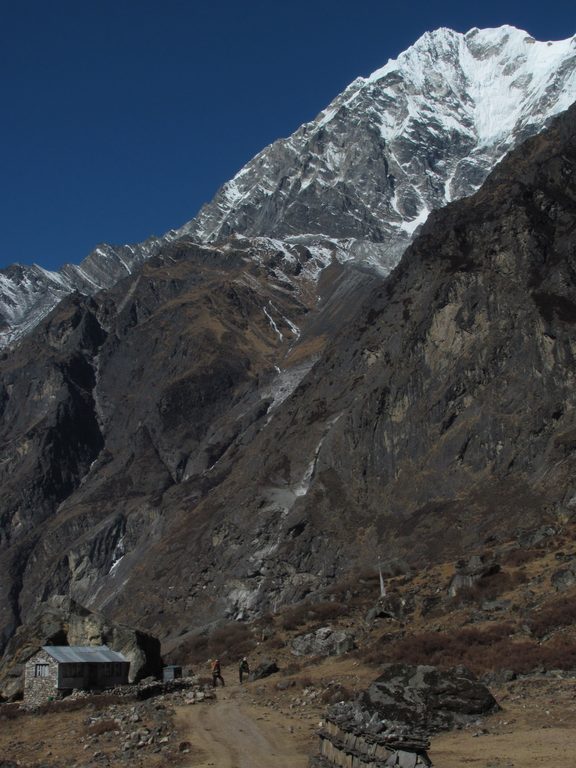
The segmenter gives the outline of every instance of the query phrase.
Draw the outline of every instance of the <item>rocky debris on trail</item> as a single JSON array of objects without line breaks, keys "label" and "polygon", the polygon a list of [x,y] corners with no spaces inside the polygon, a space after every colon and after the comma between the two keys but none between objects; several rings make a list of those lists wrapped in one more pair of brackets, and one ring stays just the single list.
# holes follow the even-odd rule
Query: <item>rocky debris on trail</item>
[{"label": "rocky debris on trail", "polygon": [[328,708],[326,722],[322,724],[318,733],[320,740],[319,753],[310,760],[310,768],[329,768],[333,766],[346,766],[350,768],[393,768],[419,768],[431,765],[427,752],[429,745],[429,735],[437,731],[476,721],[479,715],[488,714],[499,707],[486,687],[474,678],[468,670],[460,668],[444,671],[430,666],[414,666],[397,663],[385,665],[383,673],[354,701],[336,703]]},{"label": "rocky debris on trail", "polygon": [[329,656],[340,655],[355,649],[355,636],[350,630],[337,630],[330,627],[322,627],[316,631],[295,637],[292,641],[291,648],[292,655],[301,656]]},{"label": "rocky debris on trail", "polygon": [[147,679],[137,684],[117,687],[104,690],[100,694],[90,691],[76,690],[63,701],[87,698],[97,701],[99,695],[125,697],[142,701],[153,699],[162,701],[169,700],[173,703],[188,703],[192,697],[197,701],[216,698],[211,686],[200,684],[197,677],[187,677],[162,682],[154,679]]},{"label": "rocky debris on trail", "polygon": [[159,641],[152,636],[139,630],[110,621],[103,614],[91,611],[73,600],[63,596],[55,596],[45,603],[41,604],[30,620],[19,628],[8,644],[0,665],[0,697],[10,701],[22,696],[23,688],[23,664],[44,645],[108,645],[111,649],[122,653],[130,662],[129,678],[132,683],[150,675],[160,675],[162,667]]},{"label": "rocky debris on trail", "polygon": [[[172,764],[179,753],[185,751],[174,725],[175,706],[211,701],[216,697],[211,688],[199,684],[196,678],[181,679],[160,683],[155,681],[112,689],[96,695],[81,691],[75,692],[65,700],[54,702],[42,708],[41,712],[21,713],[23,717],[41,717],[44,712],[50,713],[61,712],[64,718],[66,712],[80,710],[82,727],[79,733],[74,735],[76,747],[82,754],[82,760],[74,765],[114,768],[124,765],[131,766],[157,765],[158,755],[162,760],[162,765]],[[15,768],[16,763],[0,760],[0,768]],[[3,708],[19,706],[14,704],[6,704],[0,707],[0,720]],[[50,768],[50,764],[42,762],[42,768]],[[19,767],[29,763],[18,762]],[[61,763],[54,763],[54,768]]]},{"label": "rocky debris on trail", "polygon": [[275,661],[265,660],[256,667],[249,675],[248,680],[251,681],[255,681],[269,676],[280,671]]},{"label": "rocky debris on trail", "polygon": [[459,560],[456,564],[456,573],[452,578],[448,588],[448,592],[451,597],[456,596],[462,589],[474,587],[481,580],[500,571],[500,565],[493,558],[480,555],[474,555],[467,560]]}]

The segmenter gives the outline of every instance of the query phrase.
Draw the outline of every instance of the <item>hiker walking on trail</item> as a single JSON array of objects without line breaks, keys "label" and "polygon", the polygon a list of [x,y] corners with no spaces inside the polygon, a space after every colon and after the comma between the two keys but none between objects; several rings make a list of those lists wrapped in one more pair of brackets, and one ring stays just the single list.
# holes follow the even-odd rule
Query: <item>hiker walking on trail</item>
[{"label": "hiker walking on trail", "polygon": [[239,681],[241,685],[243,682],[243,675],[248,675],[250,671],[248,662],[246,657],[243,657],[239,665]]},{"label": "hiker walking on trail", "polygon": [[221,674],[221,668],[219,659],[215,659],[212,664],[212,681],[213,687],[217,687],[217,681],[220,680],[223,687],[225,686],[224,680]]}]

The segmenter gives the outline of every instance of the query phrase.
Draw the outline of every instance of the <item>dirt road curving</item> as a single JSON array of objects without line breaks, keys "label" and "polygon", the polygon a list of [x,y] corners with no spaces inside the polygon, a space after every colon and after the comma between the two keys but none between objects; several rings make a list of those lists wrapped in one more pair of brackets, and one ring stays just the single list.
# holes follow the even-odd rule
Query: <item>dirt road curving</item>
[{"label": "dirt road curving", "polygon": [[180,736],[191,744],[190,760],[185,765],[190,768],[306,768],[313,746],[313,740],[309,730],[303,731],[298,720],[290,720],[281,714],[250,704],[249,695],[244,689],[229,687],[218,690],[218,700],[214,703],[201,704],[179,708],[177,712],[178,729]]}]

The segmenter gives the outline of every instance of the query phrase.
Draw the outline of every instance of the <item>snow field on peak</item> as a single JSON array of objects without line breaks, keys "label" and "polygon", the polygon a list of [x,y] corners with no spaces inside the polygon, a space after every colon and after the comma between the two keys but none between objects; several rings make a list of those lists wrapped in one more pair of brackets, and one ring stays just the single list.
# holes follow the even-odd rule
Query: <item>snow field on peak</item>
[{"label": "snow field on peak", "polygon": [[[440,110],[437,116],[447,131],[463,125],[443,110],[438,98],[453,93],[458,96],[463,107],[462,117],[468,117],[474,127],[479,146],[486,146],[508,137],[521,120],[530,116],[531,109],[543,98],[556,77],[563,62],[576,55],[576,37],[554,42],[538,42],[525,32],[509,26],[499,28],[475,30],[462,34],[444,28],[424,34],[414,45],[365,79],[363,88],[380,83],[393,73],[400,75],[404,83],[410,83],[420,93],[408,96],[410,117],[419,116],[432,97]],[[576,71],[574,67],[555,103],[550,105],[549,117],[569,107],[576,97]],[[383,135],[389,139],[407,127],[389,122],[383,116]],[[446,85],[446,93],[442,93],[441,82]],[[388,89],[389,96],[394,95],[394,89]]]}]

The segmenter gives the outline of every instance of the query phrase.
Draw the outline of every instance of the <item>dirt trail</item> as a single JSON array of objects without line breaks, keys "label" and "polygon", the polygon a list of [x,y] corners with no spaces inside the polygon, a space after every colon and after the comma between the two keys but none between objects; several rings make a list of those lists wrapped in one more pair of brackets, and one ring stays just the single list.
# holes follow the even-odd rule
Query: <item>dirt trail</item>
[{"label": "dirt trail", "polygon": [[298,720],[290,720],[281,714],[250,704],[247,691],[236,686],[219,690],[217,702],[182,707],[177,710],[177,720],[180,736],[192,744],[190,759],[185,768],[306,768],[312,748],[310,733],[296,733],[301,727]]}]

